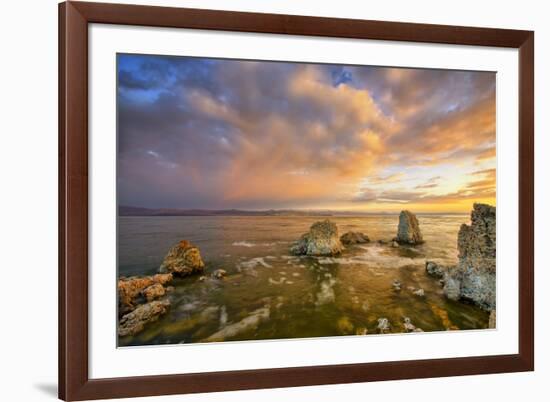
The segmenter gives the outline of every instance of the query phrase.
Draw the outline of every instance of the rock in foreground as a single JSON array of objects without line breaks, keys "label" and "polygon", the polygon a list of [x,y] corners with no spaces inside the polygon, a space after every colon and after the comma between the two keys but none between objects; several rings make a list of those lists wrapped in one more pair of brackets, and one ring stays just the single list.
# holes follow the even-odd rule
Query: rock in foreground
[{"label": "rock in foreground", "polygon": [[182,240],[170,249],[159,269],[159,272],[164,273],[172,273],[179,276],[187,276],[195,273],[199,273],[203,272],[205,264],[202,260],[199,249],[186,240]]},{"label": "rock in foreground", "polygon": [[121,336],[134,335],[143,330],[145,325],[148,323],[156,321],[159,317],[167,312],[170,305],[169,300],[162,300],[160,301],[154,301],[141,305],[131,312],[123,316],[118,325],[118,335]]},{"label": "rock in foreground", "polygon": [[296,255],[323,256],[331,256],[339,254],[343,248],[342,244],[338,235],[338,230],[336,225],[328,220],[325,220],[314,223],[310,228],[309,232],[302,235],[300,239],[291,246],[290,253]]},{"label": "rock in foreground", "polygon": [[360,232],[355,232],[349,231],[351,232],[347,232],[340,237],[341,244],[348,245],[361,244],[370,242],[370,240],[368,236]]},{"label": "rock in foreground", "polygon": [[119,279],[117,286],[118,290],[119,304],[119,316],[123,315],[135,309],[137,305],[146,301],[151,301],[156,298],[162,296],[165,292],[164,285],[172,280],[173,278],[171,274],[158,274],[151,276],[123,278]]},{"label": "rock in foreground", "polygon": [[480,307],[488,311],[494,310],[496,305],[496,207],[484,204],[474,204],[474,208],[471,214],[471,225],[462,224],[458,234],[458,241],[459,261],[457,266],[446,274],[444,292],[451,299],[463,298],[471,301]]},{"label": "rock in foreground", "polygon": [[399,220],[397,236],[395,239],[399,244],[405,244],[414,245],[423,243],[423,238],[420,229],[417,217],[410,211],[405,210],[400,212]]}]

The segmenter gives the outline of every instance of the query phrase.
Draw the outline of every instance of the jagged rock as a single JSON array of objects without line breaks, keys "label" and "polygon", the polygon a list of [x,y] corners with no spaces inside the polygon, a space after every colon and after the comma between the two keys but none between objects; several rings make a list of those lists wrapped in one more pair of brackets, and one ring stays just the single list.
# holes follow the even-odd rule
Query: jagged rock
[{"label": "jagged rock", "polygon": [[377,320],[378,322],[378,327],[377,325],[378,332],[383,334],[389,332],[390,330],[389,320],[386,318],[382,317]]},{"label": "jagged rock", "polygon": [[411,211],[403,210],[399,216],[399,220],[397,236],[395,239],[396,242],[400,244],[407,244],[414,245],[423,243],[423,240],[418,221],[415,215]]},{"label": "jagged rock", "polygon": [[153,285],[158,285],[162,287],[173,279],[172,274],[157,274],[152,276],[123,278],[119,279],[117,284],[119,301],[119,314],[120,316],[129,312],[135,309],[137,305],[145,301],[147,297],[144,293],[145,290]]},{"label": "jagged rock", "polygon": [[169,300],[163,300],[159,301],[153,301],[139,306],[131,312],[123,316],[118,325],[118,335],[121,336],[134,335],[142,331],[147,323],[156,321],[159,317],[167,312],[170,305]]},{"label": "jagged rock", "polygon": [[445,267],[442,266],[433,261],[426,261],[425,268],[428,275],[438,278],[443,278],[445,274]]},{"label": "jagged rock", "polygon": [[201,258],[199,249],[186,240],[182,240],[170,249],[159,269],[159,272],[164,273],[169,272],[181,276],[185,276],[203,272],[205,265]]},{"label": "jagged rock", "polygon": [[290,253],[296,255],[325,256],[331,256],[339,254],[342,251],[343,247],[338,235],[338,230],[335,224],[328,220],[325,220],[314,223],[310,228],[309,232],[302,235],[300,239],[291,246]]},{"label": "jagged rock", "polygon": [[494,310],[496,303],[496,208],[489,205],[475,203],[471,215],[471,225],[462,224],[458,234],[458,241],[459,261],[457,266],[446,274],[444,292],[451,299],[463,298],[471,301],[480,307],[488,311]]},{"label": "jagged rock", "polygon": [[425,291],[421,288],[420,289],[414,290],[412,293],[417,296],[422,297],[426,296],[425,295]]},{"label": "jagged rock", "polygon": [[143,290],[143,294],[146,298],[148,302],[150,302],[165,295],[166,291],[166,290],[160,283],[156,283],[152,285]]},{"label": "jagged rock", "polygon": [[221,279],[227,275],[227,271],[226,271],[223,269],[218,269],[212,273],[212,277],[216,279]]},{"label": "jagged rock", "polygon": [[493,329],[497,328],[496,327],[496,310],[491,310],[489,318],[488,327],[488,328]]},{"label": "jagged rock", "polygon": [[340,237],[341,244],[348,245],[361,244],[370,242],[370,240],[368,236],[360,232],[355,232],[349,231],[351,232],[347,232]]}]

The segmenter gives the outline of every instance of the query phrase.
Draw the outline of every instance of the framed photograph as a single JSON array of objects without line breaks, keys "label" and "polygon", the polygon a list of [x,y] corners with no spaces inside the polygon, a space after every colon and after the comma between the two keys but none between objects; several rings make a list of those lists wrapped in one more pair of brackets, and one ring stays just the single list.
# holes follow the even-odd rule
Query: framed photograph
[{"label": "framed photograph", "polygon": [[533,185],[534,33],[527,31],[111,4],[66,2],[59,5],[59,397],[65,400],[79,400],[525,371],[534,370]]}]

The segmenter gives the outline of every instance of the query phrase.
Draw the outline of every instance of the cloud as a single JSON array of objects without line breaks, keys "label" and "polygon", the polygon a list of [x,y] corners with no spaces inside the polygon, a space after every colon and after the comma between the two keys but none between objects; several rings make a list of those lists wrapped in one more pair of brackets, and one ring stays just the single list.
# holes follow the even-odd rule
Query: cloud
[{"label": "cloud", "polygon": [[[483,170],[494,165],[495,124],[494,74],[484,73],[244,61],[152,56],[119,55],[118,132],[119,158],[119,198],[121,203],[149,207],[212,208],[282,208],[323,207],[361,201],[366,203],[413,202],[440,195],[449,178],[436,174],[441,166],[475,166]],[[435,174],[414,177],[406,173],[418,167],[429,167]],[[480,183],[464,191],[476,192],[491,183]]]},{"label": "cloud", "polygon": [[441,182],[442,177],[440,176],[436,176],[429,179],[425,182],[414,187],[416,189],[427,189],[434,188],[438,187],[440,180]]}]

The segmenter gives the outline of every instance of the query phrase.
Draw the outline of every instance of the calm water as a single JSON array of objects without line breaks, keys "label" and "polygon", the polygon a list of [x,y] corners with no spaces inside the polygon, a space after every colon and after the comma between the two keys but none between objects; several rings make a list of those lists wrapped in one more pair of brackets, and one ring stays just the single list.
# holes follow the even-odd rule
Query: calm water
[{"label": "calm water", "polygon": [[[437,331],[451,329],[479,329],[487,327],[488,314],[471,305],[445,300],[439,282],[424,273],[425,258],[453,265],[457,260],[456,238],[460,224],[469,222],[469,216],[443,215],[418,215],[425,242],[422,246],[394,248],[376,243],[378,239],[389,240],[396,234],[398,216],[381,216],[331,217],[342,234],[348,231],[362,231],[371,238],[371,243],[349,247],[337,258],[292,257],[287,249],[312,223],[325,218],[315,217],[121,217],[119,221],[119,276],[144,275],[155,273],[170,247],[181,239],[187,239],[200,248],[207,274],[221,267],[229,273],[225,279],[200,282],[196,276],[174,281],[175,290],[170,296],[172,304],[169,312],[136,336],[119,339],[119,346],[229,340],[240,340],[352,335],[366,327],[369,334],[376,333],[377,319],[383,316],[389,320],[392,332],[403,332],[403,317],[409,317],[414,325],[426,331]],[[392,283],[396,278],[402,284],[400,293],[393,290]],[[414,295],[412,290],[424,289],[425,297]]]}]

